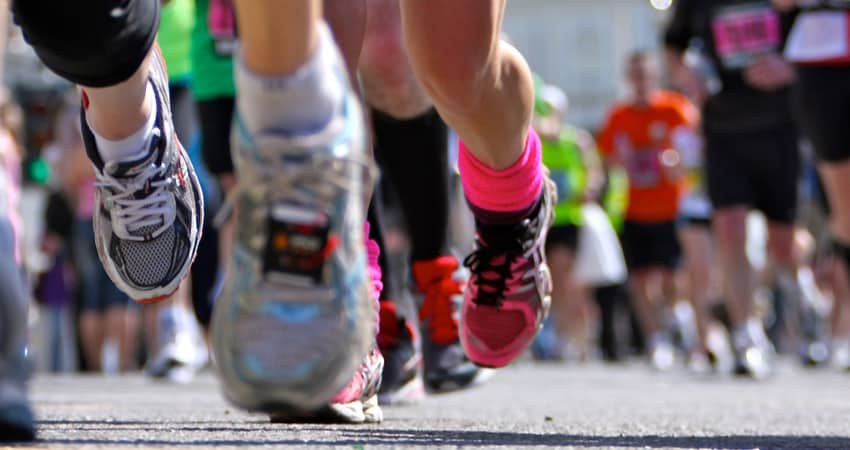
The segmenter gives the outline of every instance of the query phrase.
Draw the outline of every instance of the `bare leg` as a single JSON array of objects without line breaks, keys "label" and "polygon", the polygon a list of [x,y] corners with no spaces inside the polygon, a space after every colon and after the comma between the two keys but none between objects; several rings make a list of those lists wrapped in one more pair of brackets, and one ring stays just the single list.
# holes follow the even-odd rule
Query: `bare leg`
[{"label": "bare leg", "polygon": [[655,276],[654,269],[641,269],[633,272],[631,283],[632,300],[635,313],[641,326],[644,336],[648,339],[660,330],[656,312],[656,306],[653,300],[653,283]]},{"label": "bare leg", "polygon": [[81,87],[88,98],[89,105],[86,111],[86,117],[89,124],[97,133],[107,139],[118,140],[130,136],[143,127],[152,113],[154,106],[153,98],[146,98],[151,59],[154,53],[149,53],[134,75],[127,80],[118,84],[104,88],[97,88]]},{"label": "bare leg", "polygon": [[274,0],[237,0],[235,4],[237,15],[243,60],[248,68],[257,74],[271,76],[291,74],[299,68],[316,49],[318,41],[318,25],[322,15],[322,3],[317,0],[288,0],[283,2]]},{"label": "bare leg", "polygon": [[735,207],[718,210],[715,215],[714,226],[719,252],[718,262],[722,270],[723,279],[725,284],[725,292],[728,310],[733,327],[743,325],[749,317],[751,313],[754,290],[754,273],[746,252],[747,233],[746,228],[746,221],[748,210],[744,207]]},{"label": "bare leg", "polygon": [[82,313],[80,317],[80,334],[83,353],[87,368],[91,371],[98,372],[102,370],[101,361],[101,354],[103,349],[104,337],[104,315],[96,311],[88,311]]},{"label": "bare leg", "polygon": [[398,0],[368,0],[367,24],[359,66],[360,73],[363,81],[366,99],[369,105],[397,119],[411,119],[424,113],[433,105],[414,74],[403,42],[401,16]]},{"label": "bare leg", "polygon": [[472,0],[461,2],[450,0],[400,0],[404,34],[412,67],[443,118],[460,136],[475,157],[493,169],[504,169],[515,163],[522,154],[531,120],[533,103],[533,84],[529,67],[519,52],[499,39],[504,9],[504,0]]},{"label": "bare leg", "polygon": [[700,338],[702,350],[705,350],[705,346],[710,318],[708,304],[710,284],[711,259],[711,237],[709,232],[701,227],[687,226],[681,230],[680,235],[686,261],[685,266],[687,285],[687,296],[693,307]]}]

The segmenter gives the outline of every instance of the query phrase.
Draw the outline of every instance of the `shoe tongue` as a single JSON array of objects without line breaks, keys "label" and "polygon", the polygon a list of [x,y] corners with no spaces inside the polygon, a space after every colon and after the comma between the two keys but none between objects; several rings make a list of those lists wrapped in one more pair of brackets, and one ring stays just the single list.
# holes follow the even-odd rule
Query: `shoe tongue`
[{"label": "shoe tongue", "polygon": [[150,165],[156,163],[157,153],[151,150],[145,150],[120,160],[108,162],[105,167],[105,171],[110,175],[116,178],[132,178],[136,176]]},{"label": "shoe tongue", "polygon": [[483,225],[479,224],[478,231],[479,238],[487,245],[493,247],[506,250],[522,250],[521,240],[524,232],[526,232],[527,222],[523,220],[523,223],[511,225]]}]

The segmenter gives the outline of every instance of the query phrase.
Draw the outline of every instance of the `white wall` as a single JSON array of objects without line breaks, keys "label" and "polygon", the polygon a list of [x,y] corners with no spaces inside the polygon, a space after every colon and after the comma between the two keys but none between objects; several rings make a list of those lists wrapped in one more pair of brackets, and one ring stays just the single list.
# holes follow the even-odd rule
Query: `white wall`
[{"label": "white wall", "polygon": [[657,49],[660,45],[660,31],[665,20],[664,13],[654,10],[646,0],[508,0],[504,29],[530,62],[532,69],[548,82],[559,86],[567,92],[571,102],[570,121],[593,130],[599,127],[609,104],[626,94],[622,79],[624,58],[634,49]]}]

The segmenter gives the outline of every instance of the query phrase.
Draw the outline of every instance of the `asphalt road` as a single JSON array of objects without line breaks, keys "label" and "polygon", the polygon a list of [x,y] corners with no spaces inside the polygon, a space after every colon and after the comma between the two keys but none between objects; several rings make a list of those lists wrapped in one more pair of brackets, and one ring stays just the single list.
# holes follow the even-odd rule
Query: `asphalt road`
[{"label": "asphalt road", "polygon": [[583,448],[822,448],[827,449],[850,448],[850,374],[805,371],[787,366],[775,377],[762,383],[730,378],[695,377],[683,372],[656,374],[638,363],[627,366],[599,366],[523,365],[504,370],[483,386],[459,393],[431,397],[418,405],[385,408],[386,422],[376,426],[347,426],[308,424],[288,425],[270,424],[263,416],[246,414],[234,409],[222,399],[213,375],[205,374],[189,385],[155,383],[138,374],[124,377],[38,377],[33,386],[33,396],[40,421],[40,439],[35,448],[151,448],[178,447],[193,448],[226,447],[243,449],[264,447],[337,448],[394,448],[403,447],[466,448],[485,447],[516,448],[552,447]]}]

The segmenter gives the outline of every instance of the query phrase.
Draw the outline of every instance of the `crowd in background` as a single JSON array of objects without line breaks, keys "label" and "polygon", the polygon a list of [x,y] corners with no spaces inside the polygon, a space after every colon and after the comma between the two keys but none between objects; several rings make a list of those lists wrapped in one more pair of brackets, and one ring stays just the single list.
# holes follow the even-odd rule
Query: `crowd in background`
[{"label": "crowd in background", "polygon": [[[558,189],[559,202],[546,250],[554,281],[552,316],[532,347],[531,356],[537,360],[618,361],[645,356],[659,371],[681,365],[700,373],[737,370],[736,351],[751,349],[748,370],[757,374],[778,352],[796,355],[804,364],[850,369],[850,299],[846,266],[831,254],[827,236],[828,210],[805,138],[796,134],[790,97],[794,70],[779,52],[763,52],[758,68],[732,80],[715,64],[733,64],[743,56],[733,48],[709,49],[678,11],[665,35],[666,55],[639,51],[630,56],[624,76],[631,91],[594,130],[582,130],[569,124],[569,100],[561,89],[538,79],[535,126],[543,141],[543,158]],[[6,81],[11,90],[1,99],[0,182],[10,186],[2,200],[17,203],[21,182],[26,188],[22,208],[29,221],[15,220],[34,299],[31,353],[43,371],[89,370],[116,373],[145,367],[153,376],[185,377],[208,363],[204,336],[216,291],[218,243],[212,221],[205,235],[207,254],[199,259],[191,280],[168,306],[139,307],[114,288],[98,262],[91,223],[94,212],[94,178],[79,131],[79,98],[74,90],[45,71],[13,31],[7,50]],[[232,36],[210,22],[199,32],[196,21],[208,21],[219,1],[172,0],[164,7],[159,42],[168,64],[178,133],[200,168],[198,114],[210,113],[215,102],[233,98],[227,86],[193,85],[198,57],[192,45],[210,37],[222,50],[232,44]],[[453,242],[466,247],[472,240],[465,204],[459,194],[454,204]],[[405,239],[401,220],[391,220],[387,250],[395,264],[404,265]],[[211,219],[218,203],[216,183],[208,177],[203,182]],[[398,207],[387,194],[390,219]],[[177,360],[187,372],[168,372]],[[214,70],[231,71],[227,64]]]}]

